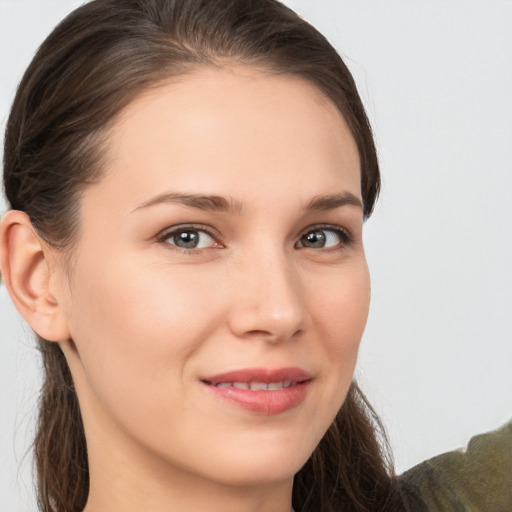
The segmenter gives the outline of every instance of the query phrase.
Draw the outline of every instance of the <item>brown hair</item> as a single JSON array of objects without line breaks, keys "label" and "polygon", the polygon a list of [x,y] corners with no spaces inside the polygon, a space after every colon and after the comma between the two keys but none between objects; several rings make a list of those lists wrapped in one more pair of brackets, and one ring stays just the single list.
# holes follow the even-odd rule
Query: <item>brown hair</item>
[{"label": "brown hair", "polygon": [[[336,104],[348,124],[357,144],[361,162],[361,186],[365,217],[370,215],[378,194],[380,181],[378,163],[370,126],[352,77],[339,55],[318,31],[276,0],[94,0],[71,13],[43,43],[21,81],[7,125],[4,156],[4,186],[11,208],[25,211],[42,237],[50,244],[69,253],[80,230],[79,197],[84,187],[100,179],[102,174],[102,136],[116,117],[137,95],[171,77],[182,75],[198,66],[220,67],[235,62],[302,77],[317,87]],[[379,419],[354,383],[337,417],[307,463],[296,476],[293,493],[293,506],[297,512],[384,511],[402,509],[404,497],[384,453]],[[41,393],[38,429],[34,445],[40,509],[45,512],[80,512],[86,504],[89,482],[87,450],[79,407],[70,372],[58,344],[39,339],[44,367],[44,381]]]}]

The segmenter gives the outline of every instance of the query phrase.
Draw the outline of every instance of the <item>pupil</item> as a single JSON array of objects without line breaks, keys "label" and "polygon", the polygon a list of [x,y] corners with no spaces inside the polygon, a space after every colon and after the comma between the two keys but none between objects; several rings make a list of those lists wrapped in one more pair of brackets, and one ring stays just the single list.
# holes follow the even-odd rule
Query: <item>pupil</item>
[{"label": "pupil", "polygon": [[195,248],[198,244],[199,240],[199,236],[197,232],[191,231],[186,231],[180,233],[173,238],[175,238],[174,242],[175,242],[177,246],[185,248]]},{"label": "pupil", "polygon": [[315,231],[308,233],[306,236],[306,240],[307,244],[309,247],[320,248],[324,247],[326,242],[326,237],[324,232],[322,231]]}]

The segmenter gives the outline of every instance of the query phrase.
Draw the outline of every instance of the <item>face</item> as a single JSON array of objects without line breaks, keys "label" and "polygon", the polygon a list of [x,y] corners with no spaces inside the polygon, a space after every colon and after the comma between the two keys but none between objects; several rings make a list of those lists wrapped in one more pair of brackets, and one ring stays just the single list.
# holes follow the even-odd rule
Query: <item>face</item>
[{"label": "face", "polygon": [[355,143],[338,109],[314,87],[293,77],[268,74],[244,67],[220,70],[201,70],[140,96],[122,114],[108,136],[104,178],[84,192],[81,203],[81,231],[70,279],[62,287],[60,300],[73,341],[62,343],[76,382],[92,461],[129,453],[148,465],[217,482],[244,485],[290,479],[305,463],[337,413],[350,386],[369,305],[369,278],[363,249],[359,159]]}]

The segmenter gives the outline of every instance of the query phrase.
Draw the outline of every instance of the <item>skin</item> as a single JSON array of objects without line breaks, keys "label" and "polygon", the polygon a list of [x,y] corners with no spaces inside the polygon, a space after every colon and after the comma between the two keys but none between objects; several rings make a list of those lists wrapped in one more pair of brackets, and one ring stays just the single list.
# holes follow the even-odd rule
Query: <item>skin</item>
[{"label": "skin", "polygon": [[[81,199],[81,228],[70,273],[60,255],[42,243],[20,212],[10,212],[2,222],[3,272],[14,276],[19,267],[33,280],[32,296],[45,295],[45,308],[35,306],[24,315],[37,333],[60,343],[72,371],[83,415],[90,460],[91,488],[85,512],[137,511],[290,512],[293,477],[310,456],[343,402],[351,382],[368,311],[370,293],[369,277],[362,241],[362,206],[347,204],[309,211],[305,208],[314,199],[335,194],[361,201],[359,160],[356,145],[340,112],[315,87],[297,78],[240,67],[219,70],[201,69],[140,96],[121,115],[108,134],[104,179],[86,189]],[[200,378],[237,369],[299,367],[313,375],[305,400],[296,407],[276,415],[257,414],[216,398],[203,385]],[[233,211],[211,211],[189,204],[161,200],[164,193],[214,195],[232,199]],[[173,227],[190,226],[200,238],[199,249],[178,248],[174,237],[165,236]],[[326,235],[326,247],[308,246],[305,233]],[[31,280],[8,277],[5,282],[12,291]],[[37,265],[16,263],[20,258],[37,255]],[[23,313],[22,299],[14,298]]]}]

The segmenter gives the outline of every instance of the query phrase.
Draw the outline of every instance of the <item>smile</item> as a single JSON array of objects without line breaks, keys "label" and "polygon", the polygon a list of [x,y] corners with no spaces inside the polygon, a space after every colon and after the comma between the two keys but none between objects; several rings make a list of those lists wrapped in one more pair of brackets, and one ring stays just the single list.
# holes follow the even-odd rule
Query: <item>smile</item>
[{"label": "smile", "polygon": [[257,391],[280,390],[278,389],[288,388],[297,384],[297,382],[288,380],[289,381],[271,382],[269,383],[253,381],[251,382],[224,382],[213,384],[217,387],[226,388],[249,389],[253,391]]},{"label": "smile", "polygon": [[306,398],[312,378],[308,372],[297,368],[283,368],[275,370],[259,369],[253,369],[239,370],[203,379],[202,382],[213,395],[224,402],[254,413],[265,415],[276,415],[299,406]]}]

